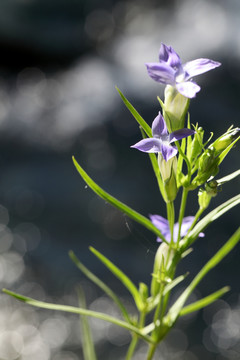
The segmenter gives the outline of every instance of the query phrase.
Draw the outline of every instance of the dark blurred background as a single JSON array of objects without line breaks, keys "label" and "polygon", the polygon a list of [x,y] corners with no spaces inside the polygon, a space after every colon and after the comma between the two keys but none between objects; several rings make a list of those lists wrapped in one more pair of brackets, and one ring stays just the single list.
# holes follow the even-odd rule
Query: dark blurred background
[{"label": "dark blurred background", "polygon": [[[236,0],[159,1],[35,0],[0,0],[0,220],[0,280],[3,286],[38,299],[73,305],[77,304],[75,285],[80,282],[86,292],[88,307],[113,314],[117,311],[110,301],[78,272],[67,256],[71,248],[85,265],[110,284],[131,310],[131,299],[122,287],[88,250],[89,245],[94,246],[112,260],[138,284],[141,280],[149,284],[156,245],[155,237],[98,198],[84,183],[73,166],[70,156],[74,155],[94,180],[107,191],[146,216],[151,213],[165,215],[165,206],[160,198],[150,164],[147,156],[129,147],[141,138],[137,124],[121,101],[115,88],[116,84],[150,124],[159,110],[157,95],[163,96],[163,86],[154,82],[148,77],[144,63],[157,61],[161,41],[172,46],[180,55],[183,62],[204,56],[222,62],[222,67],[196,79],[203,89],[192,102],[190,108],[192,124],[197,122],[205,129],[206,140],[212,130],[217,138],[232,125],[239,126],[240,66],[240,2]],[[239,246],[201,283],[191,300],[207,295],[225,285],[231,285],[231,292],[215,304],[193,316],[182,319],[156,355],[156,359],[213,360],[240,359],[240,347]],[[5,360],[83,360],[78,317],[33,309],[11,300],[5,295],[0,295],[0,359]],[[179,273],[192,272],[187,282],[231,235],[240,223],[237,207],[208,228],[205,237],[197,242],[192,253],[180,266]],[[129,339],[125,332],[99,321],[91,320],[98,355],[98,359],[123,359]],[[239,193],[239,179],[235,179],[212,201],[210,209]],[[224,162],[219,178],[235,170],[239,164],[237,146]],[[197,208],[197,197],[195,193],[190,199],[187,215],[193,215]],[[135,359],[144,360],[145,349],[144,344],[138,348]],[[175,296],[183,290],[180,285]]]}]

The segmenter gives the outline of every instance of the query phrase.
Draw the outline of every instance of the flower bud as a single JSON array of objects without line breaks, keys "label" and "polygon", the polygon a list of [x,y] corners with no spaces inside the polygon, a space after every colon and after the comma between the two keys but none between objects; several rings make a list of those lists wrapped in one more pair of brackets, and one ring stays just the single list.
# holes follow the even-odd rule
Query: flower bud
[{"label": "flower bud", "polygon": [[186,114],[188,110],[190,102],[189,98],[186,97],[181,94],[173,87],[169,85],[167,85],[165,89],[165,95],[164,108],[163,115],[167,124],[168,131],[171,133],[171,132],[184,128],[184,125]]},{"label": "flower bud", "polygon": [[216,158],[214,152],[212,149],[208,148],[208,149],[204,151],[204,153],[200,156],[199,161],[198,173],[196,177],[193,181],[193,184],[198,186],[202,184],[208,180],[211,176],[215,176],[218,172],[219,170],[218,166],[219,160],[217,156]]},{"label": "flower bud", "polygon": [[191,162],[195,159],[201,154],[203,146],[203,141],[204,131],[202,127],[199,127],[197,130],[197,131],[194,136],[191,146],[190,155],[189,154],[190,162]]},{"label": "flower bud", "polygon": [[161,153],[158,153],[158,162],[161,175],[163,182],[165,193],[164,199],[167,202],[173,201],[176,197],[178,189],[177,188],[176,173],[177,175],[177,160],[176,156],[173,157],[167,161],[165,161]]},{"label": "flower bud", "polygon": [[240,136],[240,128],[234,128],[236,129],[231,129],[221,136],[214,142],[208,147],[214,151],[215,156],[217,156],[223,151],[235,140]]},{"label": "flower bud", "polygon": [[169,253],[169,246],[165,243],[161,243],[156,253],[154,263],[151,286],[151,296],[155,296],[159,293],[160,289],[160,285],[161,281],[167,281],[166,272],[169,268],[172,262],[172,260],[174,255],[174,251],[172,248]]}]

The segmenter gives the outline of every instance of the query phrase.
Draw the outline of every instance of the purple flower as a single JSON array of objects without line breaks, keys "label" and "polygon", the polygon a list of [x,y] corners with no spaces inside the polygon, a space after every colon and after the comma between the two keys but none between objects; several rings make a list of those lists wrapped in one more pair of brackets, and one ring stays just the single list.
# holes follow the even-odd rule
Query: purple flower
[{"label": "purple flower", "polygon": [[169,134],[167,128],[165,121],[163,117],[159,111],[158,116],[154,120],[152,124],[152,133],[153,137],[144,139],[134,145],[130,146],[139,150],[143,152],[152,153],[157,153],[161,152],[163,157],[165,161],[167,161],[176,155],[178,151],[176,147],[170,144],[176,141],[180,140],[195,133],[195,131],[186,128],[175,131]]},{"label": "purple flower", "polygon": [[206,72],[220,66],[222,64],[220,63],[209,59],[203,58],[198,59],[182,64],[179,56],[173,49],[171,46],[166,46],[165,44],[161,44],[159,55],[159,63],[146,63],[147,70],[150,77],[156,81],[166,85],[170,85],[174,87],[184,96],[188,98],[192,98],[196,96],[196,93],[200,91],[201,88],[194,82],[190,79],[195,76]]},{"label": "purple flower", "polygon": [[[152,222],[162,233],[168,242],[172,241],[171,240],[171,234],[168,220],[159,215],[150,215],[150,218]],[[193,216],[189,216],[184,218],[183,219],[181,227],[180,236],[182,239],[187,233],[191,226],[193,222],[194,218]],[[179,225],[177,222],[174,226],[173,233],[173,239],[176,244],[177,241],[179,227]],[[199,233],[199,237],[205,237],[204,233],[200,232],[202,233]],[[157,238],[158,243],[163,241],[159,238]]]}]

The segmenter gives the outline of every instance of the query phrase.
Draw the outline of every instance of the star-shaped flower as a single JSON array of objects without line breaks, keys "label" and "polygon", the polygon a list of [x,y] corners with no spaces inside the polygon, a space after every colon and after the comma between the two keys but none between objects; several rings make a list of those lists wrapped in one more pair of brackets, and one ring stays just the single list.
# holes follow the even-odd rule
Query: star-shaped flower
[{"label": "star-shaped flower", "polygon": [[[161,232],[164,236],[167,241],[170,242],[171,240],[171,233],[168,220],[159,215],[150,215],[150,218],[152,222]],[[181,227],[180,236],[182,239],[188,232],[193,222],[194,218],[194,216],[190,216],[183,218],[183,219]],[[178,235],[179,227],[179,223],[175,223],[173,231],[173,240],[176,244]],[[203,232],[199,233],[199,237],[203,237],[205,236]],[[157,238],[157,242],[162,242],[161,238]]]},{"label": "star-shaped flower", "polygon": [[166,85],[170,85],[174,87],[184,96],[188,98],[194,98],[201,88],[195,82],[191,81],[192,77],[193,77],[206,72],[220,66],[221,63],[205,58],[201,58],[182,64],[179,56],[174,50],[171,46],[166,46],[165,44],[161,44],[159,55],[159,63],[146,63],[147,70],[150,77],[156,81]]},{"label": "star-shaped flower", "polygon": [[131,146],[133,148],[135,148],[143,152],[152,153],[161,153],[165,161],[167,161],[173,157],[178,153],[176,146],[172,146],[171,144],[176,141],[182,139],[195,133],[195,131],[190,129],[184,128],[173,132],[169,134],[167,128],[165,121],[163,117],[159,111],[158,116],[154,120],[152,124],[152,133],[153,137],[144,139]]}]

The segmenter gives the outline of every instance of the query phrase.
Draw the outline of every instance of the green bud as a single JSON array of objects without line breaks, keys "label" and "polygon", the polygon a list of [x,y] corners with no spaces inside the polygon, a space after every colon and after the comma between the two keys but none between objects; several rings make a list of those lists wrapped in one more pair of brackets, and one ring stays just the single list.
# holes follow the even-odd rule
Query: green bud
[{"label": "green bud", "polygon": [[204,153],[200,156],[199,161],[199,165],[197,177],[193,180],[194,185],[200,185],[207,181],[211,176],[215,176],[218,172],[219,170],[218,166],[219,160],[215,155],[213,150],[208,148],[208,149],[204,151]]},{"label": "green bud", "polygon": [[141,282],[139,285],[139,292],[141,297],[144,302],[147,300],[148,296],[148,286],[144,283]]},{"label": "green bud", "polygon": [[216,156],[217,156],[223,151],[235,140],[240,136],[240,128],[234,128],[236,129],[231,129],[229,130],[221,136],[209,146],[209,149],[213,150],[215,155]]},{"label": "green bud", "polygon": [[200,128],[196,129],[196,132],[193,139],[191,146],[190,154],[189,159],[190,157],[190,162],[191,162],[195,159],[201,154],[203,146],[203,141],[204,131],[202,127],[198,127]]},{"label": "green bud", "polygon": [[163,182],[165,193],[164,199],[167,202],[173,201],[176,197],[178,189],[177,188],[177,182],[176,178],[177,170],[177,160],[176,156],[170,159],[166,162],[163,158],[162,154],[158,152],[158,162],[161,175]]},{"label": "green bud", "polygon": [[[151,296],[155,296],[159,293],[160,289],[160,283],[163,282],[167,282],[167,277],[166,273],[170,266],[172,262],[172,260],[174,256],[174,251],[172,248],[169,254],[169,247],[166,243],[161,243],[156,253],[155,257],[151,286]],[[168,263],[166,264],[167,259]],[[168,252],[169,256],[168,258]]]},{"label": "green bud", "polygon": [[173,87],[169,85],[167,85],[165,89],[165,98],[163,110],[163,116],[166,122],[168,130],[170,133],[177,130],[184,128],[184,125],[186,114],[188,110],[190,102],[189,98],[186,97],[181,94]]},{"label": "green bud", "polygon": [[219,186],[217,181],[215,180],[214,180],[207,182],[205,185],[205,189],[208,194],[212,197],[215,197],[217,195],[218,191],[218,186]]}]

